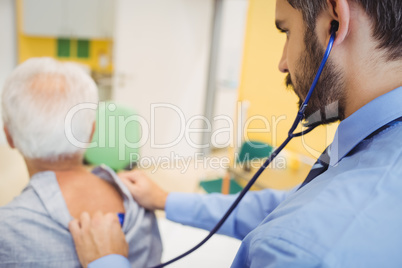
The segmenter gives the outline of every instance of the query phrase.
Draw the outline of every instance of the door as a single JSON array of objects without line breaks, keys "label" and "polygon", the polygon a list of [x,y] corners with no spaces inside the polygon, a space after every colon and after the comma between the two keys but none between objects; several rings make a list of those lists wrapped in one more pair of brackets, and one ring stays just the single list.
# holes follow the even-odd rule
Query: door
[{"label": "door", "polygon": [[193,157],[200,149],[202,131],[195,130],[201,128],[206,130],[209,125],[200,118],[203,114],[210,41],[213,0],[118,0],[116,8],[116,21],[114,53],[114,62],[115,74],[113,94],[113,99],[136,110],[142,119],[137,118],[141,124],[141,138],[139,142],[141,157],[167,157],[173,160],[172,156],[185,157]]}]

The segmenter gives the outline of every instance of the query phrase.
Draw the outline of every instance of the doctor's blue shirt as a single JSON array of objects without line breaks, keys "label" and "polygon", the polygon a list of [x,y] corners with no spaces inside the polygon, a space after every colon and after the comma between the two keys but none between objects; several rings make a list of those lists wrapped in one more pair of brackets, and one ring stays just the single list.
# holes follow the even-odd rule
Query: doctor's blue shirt
[{"label": "doctor's blue shirt", "polygon": [[[402,122],[395,122],[389,127],[373,136],[371,134],[388,123],[402,116],[402,86],[372,101],[341,122],[337,130],[334,140],[330,146],[330,164],[329,169],[299,190],[284,191],[266,190],[248,193],[220,230],[219,233],[242,239],[242,243],[231,267],[341,267],[402,267]],[[216,194],[207,195],[171,193],[168,197],[166,205],[166,217],[173,221],[209,230],[215,225],[236,197]],[[94,267],[101,267],[102,262],[114,257],[118,259],[123,257],[114,255],[99,259]]]}]

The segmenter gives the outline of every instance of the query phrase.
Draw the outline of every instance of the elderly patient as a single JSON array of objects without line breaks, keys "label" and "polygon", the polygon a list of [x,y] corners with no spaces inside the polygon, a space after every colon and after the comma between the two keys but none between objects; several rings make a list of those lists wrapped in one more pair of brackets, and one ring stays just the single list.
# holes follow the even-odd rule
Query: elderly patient
[{"label": "elderly patient", "polygon": [[22,193],[10,203],[0,209],[0,267],[80,267],[72,238],[68,230],[68,223],[74,218],[78,218],[82,212],[87,211],[93,215],[96,211],[119,213],[125,213],[124,223],[122,227],[129,245],[129,259],[133,267],[144,267],[159,263],[162,250],[161,242],[155,215],[141,207],[133,200],[129,192],[112,170],[106,167],[99,167],[90,172],[82,164],[84,149],[75,147],[67,138],[65,133],[72,132],[75,140],[85,143],[89,142],[94,132],[95,111],[91,109],[80,109],[72,118],[72,122],[65,122],[67,113],[75,106],[82,103],[97,103],[97,89],[92,79],[77,65],[70,63],[61,63],[49,58],[36,58],[29,60],[17,67],[6,82],[2,96],[4,127],[9,145],[18,149],[24,158],[31,178],[29,183]]}]

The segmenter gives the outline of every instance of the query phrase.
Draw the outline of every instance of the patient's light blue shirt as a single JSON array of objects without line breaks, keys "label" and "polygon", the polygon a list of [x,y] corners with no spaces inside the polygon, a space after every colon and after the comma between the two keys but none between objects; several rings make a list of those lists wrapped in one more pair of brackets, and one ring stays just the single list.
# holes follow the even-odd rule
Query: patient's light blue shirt
[{"label": "patient's light blue shirt", "polygon": [[[54,172],[47,171],[34,174],[25,190],[9,204],[0,208],[0,268],[7,268],[17,267],[26,268],[45,268],[49,267],[68,268],[81,267],[71,235],[68,229],[68,224],[72,219],[60,189]],[[129,260],[125,259],[122,263],[126,263],[135,267],[141,267],[159,263],[162,252],[162,245],[155,215],[141,207],[134,201],[129,191],[112,170],[107,167],[98,167],[93,170],[94,174],[115,186],[122,196],[126,213],[122,228],[129,246]]]},{"label": "patient's light blue shirt", "polygon": [[[382,126],[402,116],[402,86],[372,101],[340,123],[330,150],[330,168],[301,189],[287,192],[268,190],[248,193],[221,229],[220,233],[229,235],[244,240],[231,267],[340,267],[402,267],[402,123],[398,122],[371,138],[364,139]],[[185,224],[210,230],[214,226],[236,197],[234,196],[185,194],[173,193],[168,196],[166,207],[166,214],[168,219]]]}]

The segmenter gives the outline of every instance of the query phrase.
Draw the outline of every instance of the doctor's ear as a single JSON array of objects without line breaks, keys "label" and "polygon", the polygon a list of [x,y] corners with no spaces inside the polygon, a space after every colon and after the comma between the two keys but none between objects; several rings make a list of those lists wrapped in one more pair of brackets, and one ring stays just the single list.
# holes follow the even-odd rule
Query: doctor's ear
[{"label": "doctor's ear", "polygon": [[[345,39],[349,31],[350,21],[350,7],[348,3],[348,0],[327,0],[328,2],[328,7],[331,18],[332,16],[331,26],[330,24],[331,29],[336,26],[337,26],[337,31],[334,46],[341,44]],[[336,24],[335,26],[333,25]]]}]

